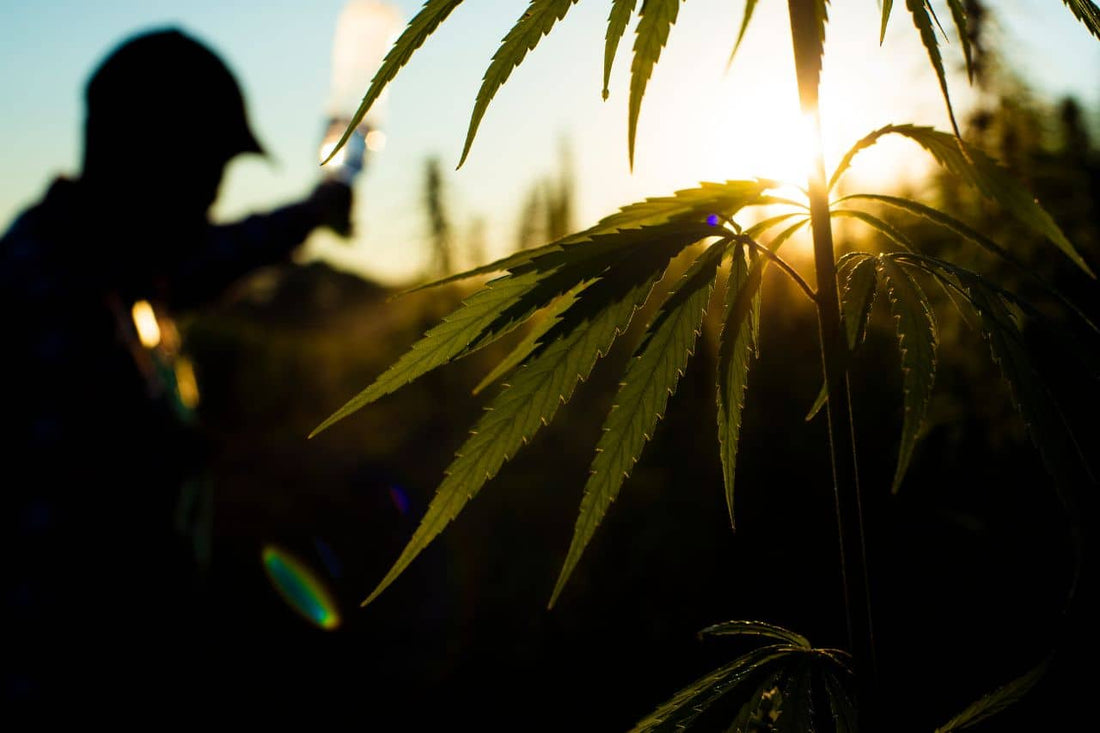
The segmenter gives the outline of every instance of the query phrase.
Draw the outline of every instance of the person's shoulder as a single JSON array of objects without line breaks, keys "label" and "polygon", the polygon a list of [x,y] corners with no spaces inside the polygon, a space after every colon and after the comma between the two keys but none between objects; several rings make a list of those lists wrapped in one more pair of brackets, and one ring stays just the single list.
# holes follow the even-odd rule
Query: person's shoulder
[{"label": "person's shoulder", "polygon": [[58,249],[59,240],[64,238],[63,232],[71,226],[73,221],[73,182],[62,177],[54,180],[42,198],[19,213],[0,238],[0,268],[5,290],[12,288],[17,289],[29,286],[28,275],[43,268],[51,260]]}]

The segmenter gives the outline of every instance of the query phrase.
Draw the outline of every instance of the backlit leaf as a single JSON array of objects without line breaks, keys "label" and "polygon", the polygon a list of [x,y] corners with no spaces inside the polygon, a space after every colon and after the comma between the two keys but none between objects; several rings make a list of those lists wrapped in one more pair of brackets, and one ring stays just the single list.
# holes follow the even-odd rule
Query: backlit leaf
[{"label": "backlit leaf", "polygon": [[880,45],[884,42],[885,33],[887,28],[888,22],[892,9],[892,0],[882,0],[881,16]]},{"label": "backlit leaf", "polygon": [[[547,262],[546,256],[568,250],[570,246],[590,242],[602,235],[657,226],[661,224],[692,221],[702,224],[713,215],[716,221],[720,218],[730,218],[743,207],[771,202],[770,197],[763,196],[763,192],[775,184],[771,181],[758,179],[754,180],[731,180],[723,183],[703,182],[696,188],[679,190],[670,196],[648,198],[643,201],[622,207],[620,211],[606,217],[590,228],[537,248],[518,252],[491,263],[416,287],[406,292],[413,292],[480,275],[519,269],[536,259]],[[722,230],[715,224],[714,235],[722,235]]]},{"label": "backlit leaf", "polygon": [[592,536],[620,489],[661,417],[693,350],[713,287],[717,269],[729,242],[722,240],[712,245],[697,259],[680,280],[656,316],[626,369],[612,407],[603,427],[603,431],[585,488],[571,544],[550,601],[553,606]]},{"label": "backlit leaf", "polygon": [[890,258],[879,258],[878,271],[888,297],[890,311],[896,323],[903,376],[903,397],[904,415],[897,467],[891,489],[896,492],[901,484],[927,411],[935,374],[937,337],[936,327],[931,308],[923,291],[907,272]]},{"label": "backlit leaf", "polygon": [[428,0],[417,14],[412,19],[386,56],[372,80],[367,92],[344,133],[322,165],[328,162],[346,143],[384,89],[427,38],[456,7],[461,4],[462,0]]},{"label": "backlit leaf", "polygon": [[850,259],[851,265],[838,271],[841,283],[841,309],[850,351],[855,349],[863,341],[876,290],[876,267],[874,258],[868,257]]},{"label": "backlit leaf", "polygon": [[1052,477],[1064,503],[1068,506],[1074,506],[1065,489],[1080,483],[1082,475],[1091,476],[1088,464],[1056,401],[1032,363],[1014,315],[1006,306],[1003,293],[976,274],[953,264],[930,258],[919,258],[938,268],[948,281],[960,287],[980,318],[983,335],[990,345],[992,356],[1009,385],[1013,403],[1022,418],[1029,437],[1037,449],[1048,474]]},{"label": "backlit leaf", "polygon": [[1090,0],[1063,0],[1066,5],[1071,11],[1089,30],[1095,37],[1100,38],[1100,8]]},{"label": "backlit leaf", "polygon": [[966,10],[962,0],[948,0],[948,4],[950,8],[955,26],[963,48],[969,82],[973,82],[973,69],[972,50],[970,40]]},{"label": "backlit leaf", "polygon": [[794,646],[810,649],[811,645],[806,637],[783,627],[765,622],[746,620],[733,620],[709,626],[699,631],[699,637],[718,636],[760,636],[776,640]]},{"label": "backlit leaf", "polygon": [[559,296],[539,314],[539,319],[537,323],[503,360],[497,363],[472,391],[475,395],[522,363],[537,347],[548,330],[559,322],[562,314],[574,303],[578,293],[589,285],[591,281],[585,281]]},{"label": "backlit leaf", "polygon": [[726,299],[719,353],[717,397],[718,403],[718,432],[727,506],[732,527],[734,524],[734,490],[738,444],[743,414],[744,396],[747,385],[750,357],[753,350],[750,317],[754,300],[758,293],[761,281],[762,263],[751,268],[743,250],[738,248],[733,255],[726,293]]},{"label": "backlit leaf", "polygon": [[644,731],[683,731],[719,699],[754,677],[754,673],[762,671],[785,657],[804,650],[793,647],[774,645],[754,650],[700,678],[680,691],[634,727],[631,733],[640,733]]},{"label": "backlit leaf", "polygon": [[911,125],[888,125],[873,132],[857,143],[845,157],[834,175],[837,179],[856,152],[869,146],[884,135],[892,133],[905,136],[921,145],[945,168],[981,193],[985,197],[997,203],[1021,222],[1048,239],[1090,276],[1095,276],[1055,222],[1028,191],[1000,165],[982,151],[948,134],[930,128]]},{"label": "backlit leaf", "polygon": [[[837,275],[840,286],[840,298],[841,314],[847,336],[849,358],[863,340],[875,293],[877,267],[875,257],[864,253],[852,253],[841,258],[837,270]],[[812,420],[828,400],[827,386],[823,384],[805,419],[807,421]]]},{"label": "backlit leaf", "polygon": [[618,46],[636,6],[637,0],[613,0],[608,22],[608,29],[606,35],[605,44],[602,98],[606,100],[609,95],[609,83],[611,71]]},{"label": "backlit leaf", "polygon": [[[760,180],[733,180],[722,183],[703,182],[695,188],[676,191],[672,196],[648,198],[644,201],[624,207],[618,212],[602,219],[594,227],[561,240],[565,244],[585,241],[599,234],[656,225],[671,222],[689,221],[706,222],[711,215],[721,218],[730,218],[743,207],[757,204],[762,199],[762,193],[773,182]],[[722,234],[721,229],[716,229],[714,234]]]},{"label": "backlit leaf", "polygon": [[804,114],[816,113],[817,109],[827,17],[827,0],[792,0],[788,3],[790,18],[795,65],[799,88],[801,107]]},{"label": "backlit leaf", "polygon": [[787,672],[782,669],[778,669],[765,675],[750,698],[742,705],[736,717],[728,728],[726,733],[748,733],[754,731],[764,731],[769,730],[772,716],[777,714],[782,688],[786,681]]},{"label": "backlit leaf", "polygon": [[529,51],[533,50],[543,37],[549,33],[556,22],[562,19],[568,11],[578,0],[531,0],[527,9],[503,39],[501,45],[493,56],[477,95],[459,165],[463,164],[467,157],[478,128],[490,102],[498,90],[506,81],[514,68],[518,67]]},{"label": "backlit leaf", "polygon": [[752,17],[757,1],[758,0],[746,0],[741,26],[733,49],[729,58],[728,64],[732,64],[734,58],[742,42]]},{"label": "backlit leaf", "polygon": [[634,47],[634,56],[631,71],[631,84],[629,106],[628,137],[629,166],[633,166],[637,124],[642,100],[653,68],[660,56],[662,50],[667,41],[671,27],[676,21],[681,0],[643,0]]},{"label": "backlit leaf", "polygon": [[936,729],[935,733],[948,733],[968,728],[1004,710],[1027,694],[1040,680],[1045,673],[1049,662],[1049,657],[1030,671],[974,702],[942,726]]},{"label": "backlit leaf", "polygon": [[[459,308],[430,330],[368,387],[350,400],[313,430],[312,437],[381,397],[394,391],[431,370],[448,362],[468,350],[500,316],[501,310],[538,285],[540,274],[535,271],[518,276],[505,276],[491,282],[465,300]],[[501,336],[511,329],[500,329],[496,335]]]},{"label": "backlit leaf", "polygon": [[833,720],[835,733],[857,733],[857,717],[853,697],[848,690],[848,686],[829,669],[821,669],[820,671],[825,683],[825,687]]},{"label": "backlit leaf", "polygon": [[1100,334],[1100,330],[1081,309],[1070,301],[1056,289],[1035,273],[1034,268],[1029,267],[986,236],[964,223],[942,212],[915,201],[898,197],[873,194],[853,194],[839,199],[836,204],[851,200],[861,199],[875,201],[903,210],[927,220],[997,255],[1015,267],[1079,318],[1081,322],[1094,332]]},{"label": "backlit leaf", "polygon": [[951,102],[944,68],[933,23],[932,9],[928,0],[906,0],[906,5],[909,10],[939,81],[940,86],[947,108],[953,129],[956,136],[960,136],[959,129],[954,114]]},{"label": "backlit leaf", "polygon": [[782,687],[778,716],[773,727],[776,733],[814,733],[812,700],[811,696],[812,670],[809,659],[801,659],[789,671]]},{"label": "backlit leaf", "polygon": [[578,382],[588,376],[597,359],[606,353],[617,336],[624,331],[673,256],[697,238],[694,230],[665,232],[663,237],[636,252],[578,295],[575,303],[547,333],[545,345],[538,348],[523,366],[514,373],[511,381],[490,403],[450,465],[417,530],[397,560],[363,604],[371,603],[409,564],[426,547],[515,452],[552,418],[559,406],[569,400]]}]

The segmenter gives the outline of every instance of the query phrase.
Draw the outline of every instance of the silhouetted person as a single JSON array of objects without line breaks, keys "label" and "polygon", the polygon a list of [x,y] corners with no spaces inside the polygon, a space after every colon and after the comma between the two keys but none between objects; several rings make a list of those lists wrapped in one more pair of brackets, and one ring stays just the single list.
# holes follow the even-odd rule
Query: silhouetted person
[{"label": "silhouetted person", "polygon": [[123,43],[96,69],[87,86],[83,166],[78,179],[56,179],[41,201],[20,215],[0,241],[3,331],[4,481],[4,697],[70,700],[84,690],[100,696],[112,688],[129,695],[152,686],[165,691],[187,674],[167,649],[185,649],[200,612],[191,593],[190,546],[173,525],[183,489],[201,473],[205,455],[173,366],[172,332],[162,332],[156,348],[141,340],[134,303],[145,303],[161,315],[208,301],[250,270],[282,259],[319,226],[348,233],[351,192],[343,183],[323,182],[303,201],[227,226],[213,226],[207,219],[227,162],[240,153],[263,153],[249,127],[239,86],[221,60],[203,45],[176,30],[143,33]]}]

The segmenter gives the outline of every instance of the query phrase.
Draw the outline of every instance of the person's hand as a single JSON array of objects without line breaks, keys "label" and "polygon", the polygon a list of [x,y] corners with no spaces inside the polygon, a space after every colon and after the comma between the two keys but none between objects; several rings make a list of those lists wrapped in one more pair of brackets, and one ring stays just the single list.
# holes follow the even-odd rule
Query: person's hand
[{"label": "person's hand", "polygon": [[351,211],[353,197],[351,187],[344,183],[336,180],[326,180],[319,184],[310,196],[309,203],[314,206],[318,216],[319,225],[327,228],[345,238],[350,236],[352,232]]}]

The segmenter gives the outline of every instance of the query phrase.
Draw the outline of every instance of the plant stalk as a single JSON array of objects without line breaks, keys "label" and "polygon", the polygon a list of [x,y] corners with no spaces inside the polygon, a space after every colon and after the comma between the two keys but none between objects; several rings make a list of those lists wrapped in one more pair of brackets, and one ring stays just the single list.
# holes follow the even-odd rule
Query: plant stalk
[{"label": "plant stalk", "polygon": [[815,268],[819,333],[825,379],[828,391],[827,416],[849,641],[856,674],[859,715],[863,730],[871,730],[876,716],[871,712],[876,702],[877,675],[870,608],[870,598],[848,378],[848,346],[841,318],[824,161],[818,96],[821,56],[815,0],[788,0],[801,109],[812,121],[813,166],[808,182]]}]

